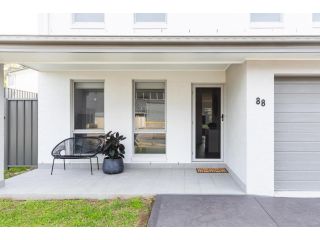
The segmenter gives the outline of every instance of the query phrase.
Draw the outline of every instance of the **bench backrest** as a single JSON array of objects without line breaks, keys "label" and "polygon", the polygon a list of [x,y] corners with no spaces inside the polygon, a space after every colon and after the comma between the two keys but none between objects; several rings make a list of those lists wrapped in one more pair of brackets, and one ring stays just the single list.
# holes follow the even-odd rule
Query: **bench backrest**
[{"label": "bench backrest", "polygon": [[96,137],[75,137],[73,138],[68,138],[60,142],[60,143],[55,146],[51,153],[53,157],[68,156],[90,155],[94,155],[98,154],[101,150],[103,142],[100,138]]}]

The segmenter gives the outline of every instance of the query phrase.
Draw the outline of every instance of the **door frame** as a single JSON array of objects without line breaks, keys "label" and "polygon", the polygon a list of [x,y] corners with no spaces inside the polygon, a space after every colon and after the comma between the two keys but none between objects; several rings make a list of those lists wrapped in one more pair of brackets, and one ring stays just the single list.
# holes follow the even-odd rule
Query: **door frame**
[{"label": "door frame", "polygon": [[220,159],[210,159],[208,158],[204,159],[196,158],[196,126],[195,128],[196,116],[195,106],[196,100],[196,88],[220,88],[221,90],[220,103],[221,111],[221,115],[224,115],[224,94],[223,85],[221,84],[201,84],[195,83],[197,84],[192,84],[192,104],[191,117],[192,123],[191,121],[192,128],[191,126],[192,135],[191,133],[192,139],[192,145],[191,154],[192,158],[191,161],[194,162],[220,162],[218,163],[224,162],[224,121],[221,121],[221,127],[220,152],[221,156]]}]

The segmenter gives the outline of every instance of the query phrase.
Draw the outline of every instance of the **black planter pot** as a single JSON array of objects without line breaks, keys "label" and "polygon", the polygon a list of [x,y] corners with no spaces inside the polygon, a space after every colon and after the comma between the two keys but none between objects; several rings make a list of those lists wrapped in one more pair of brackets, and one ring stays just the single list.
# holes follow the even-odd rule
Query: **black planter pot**
[{"label": "black planter pot", "polygon": [[124,168],[123,158],[116,159],[104,158],[103,164],[102,168],[104,173],[109,174],[117,174],[123,172]]}]

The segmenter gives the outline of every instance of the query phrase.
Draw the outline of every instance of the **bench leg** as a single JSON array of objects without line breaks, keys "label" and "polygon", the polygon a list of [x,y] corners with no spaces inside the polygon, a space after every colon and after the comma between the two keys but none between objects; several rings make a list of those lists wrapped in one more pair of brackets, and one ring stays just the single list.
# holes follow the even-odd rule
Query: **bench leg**
[{"label": "bench leg", "polygon": [[53,162],[51,170],[51,175],[52,175],[55,161],[55,158],[53,158]]},{"label": "bench leg", "polygon": [[63,159],[64,163],[64,170],[66,170],[65,159]]},{"label": "bench leg", "polygon": [[97,167],[99,171],[99,164],[98,157],[96,155],[97,163]]},{"label": "bench leg", "polygon": [[91,172],[91,176],[93,174],[92,167],[92,159],[90,157],[90,164]]}]

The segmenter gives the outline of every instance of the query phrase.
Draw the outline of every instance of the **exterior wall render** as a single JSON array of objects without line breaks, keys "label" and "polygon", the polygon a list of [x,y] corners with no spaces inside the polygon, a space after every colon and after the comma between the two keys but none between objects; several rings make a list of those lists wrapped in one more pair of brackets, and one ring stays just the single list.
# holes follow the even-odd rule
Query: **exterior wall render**
[{"label": "exterior wall render", "polygon": [[[261,195],[274,195],[274,76],[320,76],[320,61],[291,61],[247,61],[247,193]],[[256,104],[256,97],[267,100],[265,108]]]},{"label": "exterior wall render", "polygon": [[[138,162],[191,163],[191,158],[192,134],[191,130],[192,104],[192,84],[221,84],[225,83],[225,71],[206,71],[192,72],[170,71],[133,71],[113,72],[39,72],[39,164],[46,163],[51,163],[50,153],[55,144],[71,135],[71,79],[78,80],[105,80],[105,120],[106,132],[110,130],[118,131],[128,137],[125,141],[126,149],[126,162]],[[166,80],[166,88],[167,94],[166,111],[167,121],[166,156],[162,158],[156,157],[138,157],[133,155],[133,130],[132,126],[133,110],[133,80]]]},{"label": "exterior wall render", "polygon": [[2,64],[0,64],[0,187],[4,185],[4,103],[4,65]]},{"label": "exterior wall render", "polygon": [[247,72],[246,63],[242,64],[234,64],[229,67],[226,72],[226,106],[227,104],[225,115],[225,134],[226,138],[225,143],[225,150],[226,156],[225,160],[228,166],[232,171],[235,176],[234,177],[239,179],[244,189],[247,181],[246,177],[247,167],[247,148],[246,150],[247,142],[247,105],[246,101],[247,87]]}]

